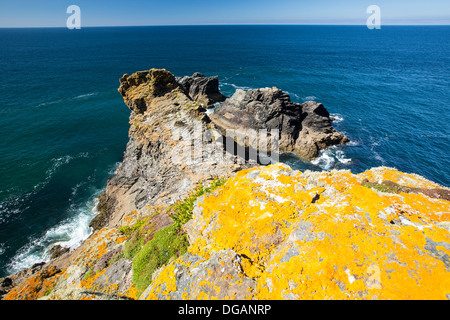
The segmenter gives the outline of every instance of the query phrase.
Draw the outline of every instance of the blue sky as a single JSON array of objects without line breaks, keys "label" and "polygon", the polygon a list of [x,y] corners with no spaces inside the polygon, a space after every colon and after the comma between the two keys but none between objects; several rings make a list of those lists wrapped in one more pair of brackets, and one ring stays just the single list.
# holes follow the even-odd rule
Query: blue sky
[{"label": "blue sky", "polygon": [[95,26],[173,25],[246,24],[365,24],[369,15],[365,12],[369,5],[378,5],[381,10],[382,24],[450,24],[450,0],[430,0],[426,1],[410,0],[310,0],[306,1],[298,0],[152,0],[16,0],[9,1],[0,0],[0,27],[65,27],[68,16],[66,10],[69,5],[78,5],[81,10],[82,27]]}]

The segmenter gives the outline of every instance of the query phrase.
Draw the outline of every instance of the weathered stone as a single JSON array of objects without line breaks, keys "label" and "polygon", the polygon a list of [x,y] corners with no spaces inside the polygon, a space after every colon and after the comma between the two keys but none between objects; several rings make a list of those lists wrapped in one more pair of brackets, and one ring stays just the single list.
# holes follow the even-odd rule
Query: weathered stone
[{"label": "weathered stone", "polygon": [[207,77],[199,73],[195,73],[191,76],[187,76],[176,78],[177,82],[183,86],[190,97],[194,100],[205,106],[210,106],[217,102],[223,102],[226,98],[219,90],[219,82],[217,76],[211,77]]},{"label": "weathered stone", "polygon": [[50,259],[55,259],[70,251],[70,248],[66,248],[61,246],[62,245],[56,245],[52,247],[49,252],[50,254]]},{"label": "weathered stone", "polygon": [[237,135],[238,141],[242,144],[246,138],[255,136],[254,130],[265,129],[269,131],[275,129],[279,130],[279,151],[284,152],[294,152],[305,159],[310,160],[318,156],[320,151],[332,145],[343,144],[350,140],[336,131],[331,125],[332,121],[328,112],[321,103],[310,101],[300,104],[291,101],[289,95],[277,88],[263,88],[244,91],[239,89],[210,115],[211,120],[221,131],[224,135],[230,132]]},{"label": "weathered stone", "polygon": [[[396,184],[410,187],[414,185],[425,190],[449,190],[418,176],[404,173],[393,169],[380,167],[355,175],[346,170],[303,174],[284,165],[279,164],[241,171],[213,194],[203,196],[195,205],[192,219],[185,226],[189,236],[190,245],[188,253],[156,272],[152,283],[141,298],[158,299],[202,298],[206,299],[223,298],[219,293],[229,288],[217,274],[217,257],[226,252],[232,255],[241,276],[242,285],[232,290],[242,293],[243,287],[248,289],[247,299],[447,299],[450,286],[449,254],[450,250],[450,231],[446,223],[450,217],[450,204],[447,200],[431,197],[426,193],[386,193],[360,185],[364,180],[379,181],[389,180]],[[400,224],[390,224],[391,220],[400,220]],[[236,283],[232,278],[227,284]]]}]

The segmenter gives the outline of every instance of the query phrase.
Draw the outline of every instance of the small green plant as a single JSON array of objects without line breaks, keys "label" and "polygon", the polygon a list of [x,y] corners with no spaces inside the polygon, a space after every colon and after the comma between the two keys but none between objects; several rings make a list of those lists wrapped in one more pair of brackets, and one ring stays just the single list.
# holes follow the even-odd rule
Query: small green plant
[{"label": "small green plant", "polygon": [[123,251],[123,256],[127,259],[133,259],[135,255],[139,252],[144,245],[148,237],[153,231],[152,224],[148,222],[148,218],[139,220],[131,227],[127,226],[119,228],[121,232],[129,236],[128,240],[125,244]]},{"label": "small green plant", "polygon": [[363,186],[365,187],[372,188],[381,192],[388,193],[398,193],[402,190],[400,189],[402,188],[393,186],[382,184],[372,183],[368,182],[370,183],[365,183]]},{"label": "small green plant", "polygon": [[177,226],[173,223],[172,225],[161,229],[155,232],[153,239],[146,243],[142,248],[135,256],[133,260],[133,281],[140,294],[148,287],[152,280],[152,276],[153,272],[168,262],[171,258],[180,256],[186,253],[189,244],[186,235],[177,233]]},{"label": "small green plant", "polygon": [[210,186],[206,187],[202,184],[196,187],[192,193],[184,200],[177,203],[172,207],[172,213],[171,217],[178,229],[180,229],[182,225],[189,221],[192,217],[194,205],[195,201],[201,196],[205,194],[209,193],[213,191],[218,187],[223,185],[227,182],[225,178],[216,178],[211,182]]},{"label": "small green plant", "polygon": [[94,270],[94,266],[92,266],[86,273],[83,278],[85,280],[95,275],[97,273]]},{"label": "small green plant", "polygon": [[118,230],[129,237],[123,249],[123,256],[127,259],[133,260],[133,282],[138,290],[139,295],[149,286],[152,280],[152,274],[159,268],[170,261],[170,259],[176,258],[186,253],[189,243],[186,234],[181,230],[181,226],[192,218],[193,210],[195,201],[201,196],[214,190],[218,187],[224,185],[227,180],[223,178],[215,178],[207,187],[203,184],[198,185],[187,198],[173,205],[169,210],[172,212],[171,217],[174,223],[171,225],[155,231],[150,217],[139,220],[132,226],[123,226]]},{"label": "small green plant", "polygon": [[44,296],[46,296],[50,295],[53,290],[53,288],[50,288],[46,290],[44,294]]}]

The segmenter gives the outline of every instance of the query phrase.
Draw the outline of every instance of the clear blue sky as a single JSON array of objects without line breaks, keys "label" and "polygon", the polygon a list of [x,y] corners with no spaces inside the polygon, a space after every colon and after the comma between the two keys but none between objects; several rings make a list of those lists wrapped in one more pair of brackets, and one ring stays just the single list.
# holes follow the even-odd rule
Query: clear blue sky
[{"label": "clear blue sky", "polygon": [[368,17],[366,10],[369,5],[378,5],[381,9],[382,24],[450,24],[450,0],[336,0],[214,0],[58,0],[0,0],[0,27],[65,27],[68,16],[66,10],[69,5],[78,5],[81,9],[81,19],[82,27],[95,26],[173,25],[237,24],[365,24]]}]

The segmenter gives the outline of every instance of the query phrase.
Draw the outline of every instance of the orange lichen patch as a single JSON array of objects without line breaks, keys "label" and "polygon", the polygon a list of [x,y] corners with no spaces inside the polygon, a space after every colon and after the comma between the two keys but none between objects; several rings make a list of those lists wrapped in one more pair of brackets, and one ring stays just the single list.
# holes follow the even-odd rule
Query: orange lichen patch
[{"label": "orange lichen patch", "polygon": [[345,191],[348,187],[357,183],[357,178],[353,175],[352,175],[350,171],[342,171],[337,174],[336,175],[336,171],[333,171],[329,173],[323,173],[319,180],[326,183],[328,185],[332,185],[339,191]]},{"label": "orange lichen patch", "polygon": [[[337,171],[303,175],[288,168],[284,165],[278,164],[239,172],[222,187],[198,203],[199,210],[195,211],[192,223],[200,228],[191,230],[189,253],[201,258],[205,263],[219,251],[231,249],[239,256],[239,265],[242,269],[242,275],[227,280],[230,285],[244,285],[243,279],[251,278],[256,281],[256,287],[251,289],[248,298],[263,299],[446,299],[450,293],[450,273],[448,269],[450,234],[448,227],[450,202],[422,194],[404,193],[386,193],[360,185],[365,178],[374,181],[387,179],[415,187],[414,180],[420,188],[430,187],[435,188],[435,184],[415,175],[406,174],[387,168],[379,168],[356,175],[348,171]],[[217,282],[206,277],[198,279],[198,284],[209,289],[197,293],[197,298],[215,298]],[[170,266],[162,270],[156,280],[160,285],[155,290],[162,290],[166,288],[162,283],[173,281],[175,274]],[[181,265],[182,257],[175,261]],[[258,169],[258,174],[249,174]]]},{"label": "orange lichen patch", "polygon": [[149,294],[147,297],[148,300],[157,300],[158,296],[154,293],[160,293],[166,295],[173,291],[177,290],[175,277],[176,273],[175,267],[173,263],[162,269],[158,276],[152,283],[153,290]]},{"label": "orange lichen patch", "polygon": [[390,197],[392,204],[396,206],[400,210],[406,214],[410,216],[415,216],[428,219],[437,222],[446,221],[450,221],[450,202],[445,200],[433,199],[426,196],[422,194],[418,194],[400,193],[401,197]]},{"label": "orange lichen patch", "polygon": [[119,291],[119,284],[110,282],[106,273],[107,269],[103,269],[92,276],[84,279],[79,283],[78,287],[85,289],[88,292],[95,292],[95,294],[113,294],[119,297],[127,297],[136,300],[138,295],[138,290],[134,285],[130,286],[126,291],[122,292]]},{"label": "orange lichen patch", "polygon": [[284,167],[275,165],[267,168],[259,168],[260,173],[256,179],[246,179],[249,170],[241,171],[220,189],[218,196],[206,197],[201,205],[202,209],[202,218],[206,220],[216,217],[217,227],[210,232],[205,240],[198,239],[201,245],[194,245],[190,248],[192,253],[203,254],[202,250],[195,250],[203,247],[206,239],[209,250],[217,251],[230,248],[240,255],[247,257],[243,262],[244,272],[251,277],[255,277],[264,270],[264,261],[268,256],[275,245],[284,240],[289,224],[294,221],[299,205],[306,206],[311,203],[313,196],[322,190],[318,188],[307,190],[299,189],[300,175],[289,177],[289,182],[283,176]]},{"label": "orange lichen patch", "polygon": [[[445,216],[438,213],[449,210],[449,202],[429,198],[423,195],[413,194],[401,194],[401,196],[382,196],[373,190],[356,185],[350,185],[353,181],[346,172],[341,178],[331,174],[322,180],[344,193],[340,195],[341,202],[332,206],[320,205],[318,210],[326,209],[326,214],[303,216],[313,227],[311,232],[322,233],[324,237],[306,241],[298,241],[297,245],[300,249],[300,254],[285,262],[280,262],[280,257],[271,261],[271,272],[262,274],[258,282],[256,298],[269,299],[282,299],[289,293],[300,299],[369,299],[373,298],[384,299],[446,299],[446,294],[450,292],[449,281],[441,283],[441,279],[448,279],[450,275],[443,262],[425,253],[426,236],[436,241],[443,241],[450,243],[449,233],[441,229],[430,226],[424,231],[413,225],[391,226],[378,216],[390,206],[399,205],[400,201],[409,206],[407,210],[400,212],[411,221],[418,215],[430,222],[435,218],[438,222]],[[393,238],[389,230],[395,230],[397,237]]]},{"label": "orange lichen patch", "polygon": [[[99,293],[117,293],[118,285],[115,283],[111,283],[107,281],[108,279],[106,275],[105,276],[106,269],[102,270],[91,277],[82,280],[79,285],[80,287],[85,289],[88,291]],[[101,277],[105,279],[99,280],[101,281],[97,280]]]},{"label": "orange lichen patch", "polygon": [[61,275],[61,270],[55,267],[49,267],[31,276],[26,280],[19,285],[13,288],[7,295],[2,298],[5,300],[33,300],[38,299],[49,294],[55,285],[58,279]]},{"label": "orange lichen patch", "polygon": [[138,220],[139,216],[136,210],[134,210],[126,214],[121,218],[120,222],[120,226],[130,226],[132,225]]},{"label": "orange lichen patch", "polygon": [[358,181],[360,182],[367,178],[370,181],[375,181],[379,183],[386,180],[392,181],[406,187],[411,187],[428,188],[428,189],[441,187],[439,184],[435,183],[415,174],[404,173],[393,168],[380,167],[378,168],[374,168],[358,175]]},{"label": "orange lichen patch", "polygon": [[116,239],[116,243],[120,243],[119,244],[127,240],[128,238],[128,236],[120,236],[122,237],[119,237]]},{"label": "orange lichen patch", "polygon": [[138,296],[138,290],[134,284],[125,292],[125,296],[130,298],[134,300],[137,300]]},{"label": "orange lichen patch", "polygon": [[[117,241],[121,236],[117,229],[113,229],[103,228],[92,235],[77,251],[77,253],[74,257],[72,264],[77,265],[82,265],[89,268],[95,264],[104,254],[108,252],[109,246],[113,243],[121,243]],[[123,241],[127,239],[122,239]]]}]

